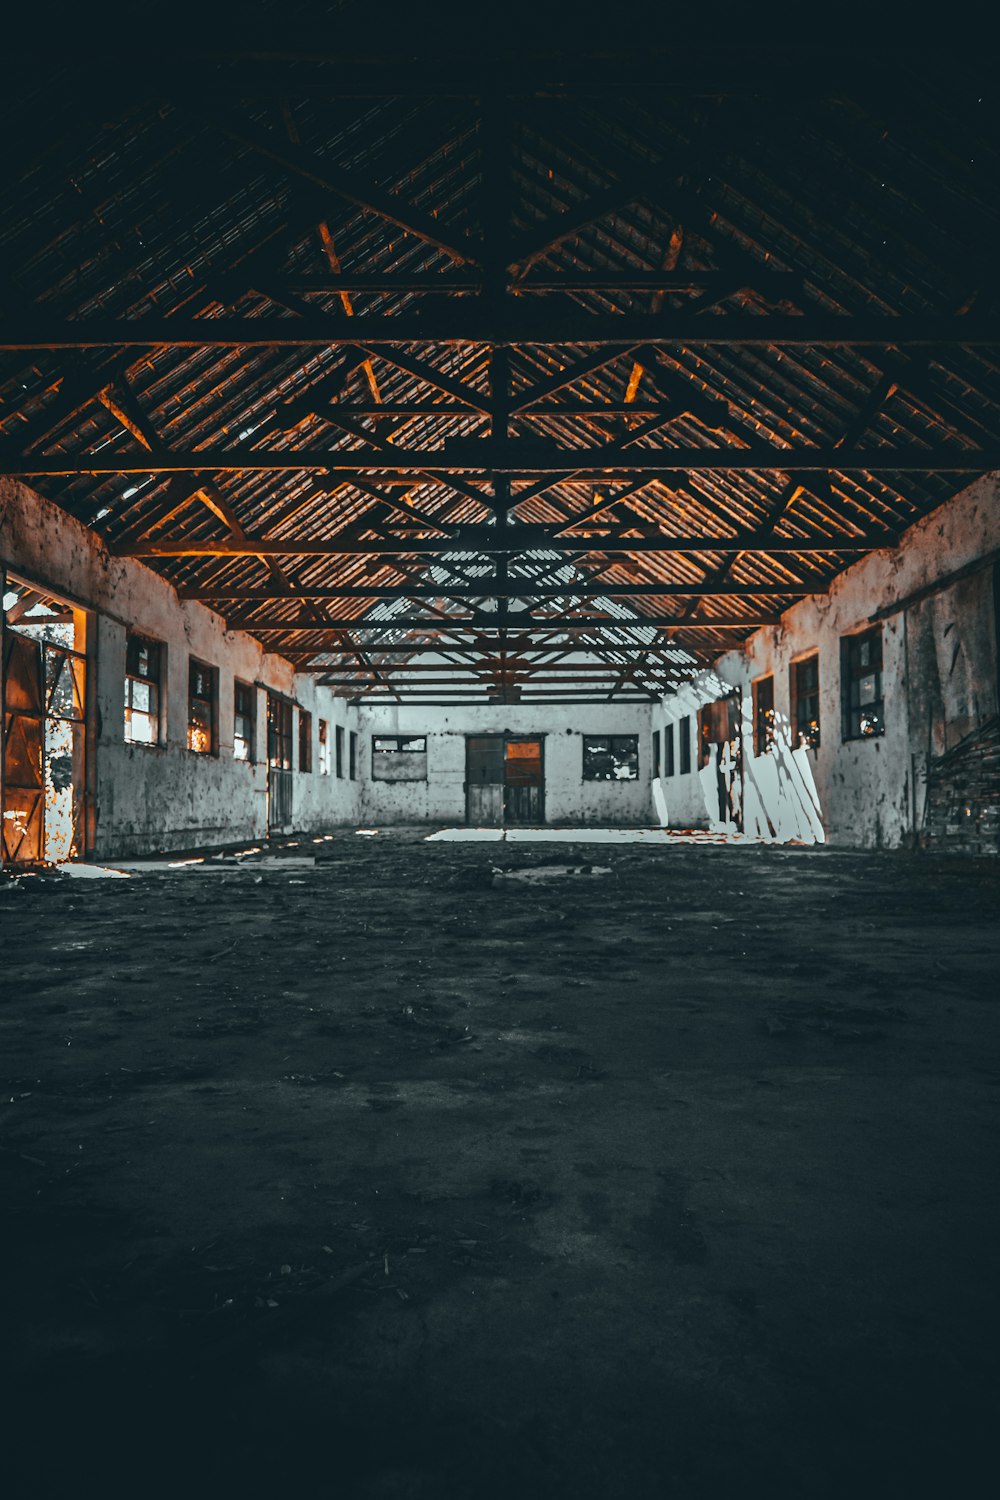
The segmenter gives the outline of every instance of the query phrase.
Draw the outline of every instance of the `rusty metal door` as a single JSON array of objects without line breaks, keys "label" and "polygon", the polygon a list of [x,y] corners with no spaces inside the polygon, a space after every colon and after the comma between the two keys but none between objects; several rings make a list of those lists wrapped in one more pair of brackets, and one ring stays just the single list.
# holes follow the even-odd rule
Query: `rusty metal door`
[{"label": "rusty metal door", "polygon": [[511,825],[538,825],[544,821],[543,749],[541,739],[508,739],[505,746],[505,762],[504,823]]},{"label": "rusty metal door", "polygon": [[468,825],[476,827],[502,827],[504,808],[504,736],[481,737],[468,737],[466,743],[466,816]]},{"label": "rusty metal door", "polygon": [[45,688],[41,642],[11,632],[4,634],[3,659],[3,769],[2,850],[4,863],[37,863],[43,859],[45,782],[44,769],[44,720]]}]

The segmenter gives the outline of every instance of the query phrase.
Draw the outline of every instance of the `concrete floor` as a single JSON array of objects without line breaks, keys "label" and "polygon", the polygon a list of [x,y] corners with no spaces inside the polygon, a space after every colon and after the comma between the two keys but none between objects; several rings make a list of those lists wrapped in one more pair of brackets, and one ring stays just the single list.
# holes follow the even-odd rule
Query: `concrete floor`
[{"label": "concrete floor", "polygon": [[299,844],[277,860],[158,869],[112,881],[42,877],[0,887],[3,946],[2,1293],[6,1302],[4,1492],[13,1497],[86,1493],[330,1496],[362,1500],[546,1500],[973,1495],[993,1468],[997,1383],[997,1117],[1000,1100],[999,871],[995,864],[754,847],[431,843],[422,830]]}]

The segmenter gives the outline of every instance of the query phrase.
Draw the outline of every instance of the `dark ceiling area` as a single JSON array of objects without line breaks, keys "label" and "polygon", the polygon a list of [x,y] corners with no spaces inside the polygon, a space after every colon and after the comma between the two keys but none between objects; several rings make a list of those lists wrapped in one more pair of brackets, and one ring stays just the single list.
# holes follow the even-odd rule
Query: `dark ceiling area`
[{"label": "dark ceiling area", "polygon": [[290,8],[288,43],[183,52],[171,44],[138,67],[111,51],[80,72],[58,57],[42,82],[30,69],[4,98],[0,306],[0,475],[18,476],[93,530],[116,557],[142,559],[179,590],[349,695],[406,700],[449,685],[473,701],[565,697],[655,698],[873,550],[894,545],[906,527],[1000,461],[1000,313],[995,292],[1000,126],[976,66],[953,57],[815,54],[592,43],[512,50],[499,24],[473,52],[413,26],[381,36],[358,6],[343,6],[337,46],[308,46]]}]

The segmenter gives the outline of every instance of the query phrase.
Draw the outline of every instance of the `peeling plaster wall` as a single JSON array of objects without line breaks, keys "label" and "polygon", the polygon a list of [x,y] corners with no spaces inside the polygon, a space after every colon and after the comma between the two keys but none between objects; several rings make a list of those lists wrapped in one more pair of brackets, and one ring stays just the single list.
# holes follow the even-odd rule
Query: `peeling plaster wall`
[{"label": "peeling plaster wall", "polygon": [[[784,613],[781,625],[756,631],[743,650],[720,657],[714,669],[664,703],[654,716],[654,729],[716,697],[729,685],[742,692],[745,828],[767,837],[821,839],[843,846],[894,847],[916,842],[922,835],[927,774],[936,759],[987,724],[997,713],[997,628],[993,598],[992,554],[1000,548],[1000,481],[992,474],[981,479],[909,530],[898,548],[868,555],[834,581],[828,595],[807,598]],[[866,627],[874,613],[985,559],[982,567],[883,619],[883,690],[886,730],[882,738],[846,742],[842,739],[840,638]],[[815,651],[819,653],[821,744],[817,751],[790,748],[790,663]],[[694,760],[690,776],[665,782],[669,824],[711,824],[712,816]],[[778,738],[774,751],[758,759],[753,753],[752,682],[772,673]]]},{"label": "peeling plaster wall", "polygon": [[[335,723],[354,730],[358,713],[307,676],[296,677],[289,663],[265,651],[245,633],[227,631],[221,618],[200,604],[179,601],[173,589],[153,571],[132,560],[113,558],[84,526],[22,484],[0,478],[0,560],[13,572],[93,612],[92,627],[88,627],[88,711],[92,720],[92,753],[88,777],[92,809],[92,855],[111,857],[263,837],[266,831],[266,695],[257,691],[256,764],[234,761],[232,750],[234,677],[284,694],[312,713],[312,773],[293,772],[294,827],[309,831],[357,819],[359,783],[319,774],[318,719],[330,723],[331,760]],[[129,628],[161,640],[166,646],[166,682],[160,707],[166,723],[160,746],[135,746],[125,743],[123,697],[126,637]],[[186,749],[188,664],[190,655],[218,669],[218,755],[197,755]],[[299,730],[295,717],[294,748],[297,766]]]},{"label": "peeling plaster wall", "polygon": [[[643,704],[611,705],[567,705],[566,707],[510,705],[459,708],[374,706],[360,709],[359,772],[362,778],[362,816],[371,824],[424,823],[465,824],[465,736],[510,733],[544,736],[545,819],[548,824],[607,826],[647,826],[656,821],[650,797],[650,708]],[[639,741],[639,778],[630,782],[584,782],[582,778],[583,734],[637,734]],[[384,735],[427,735],[427,780],[422,782],[374,782],[370,780],[372,736]]]}]

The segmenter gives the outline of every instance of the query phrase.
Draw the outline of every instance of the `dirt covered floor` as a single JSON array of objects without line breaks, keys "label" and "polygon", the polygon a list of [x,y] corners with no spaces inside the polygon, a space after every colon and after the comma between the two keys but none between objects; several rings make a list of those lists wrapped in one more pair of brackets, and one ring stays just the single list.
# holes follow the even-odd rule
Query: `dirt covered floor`
[{"label": "dirt covered floor", "polygon": [[560,1500],[973,1495],[994,1467],[997,1377],[997,1119],[1000,1102],[999,870],[983,863],[801,850],[432,844],[404,832],[301,843],[270,863],[222,861],[119,879],[31,878],[2,886],[2,1294],[6,1304],[3,1486],[6,1496],[259,1494],[374,1500]]}]

